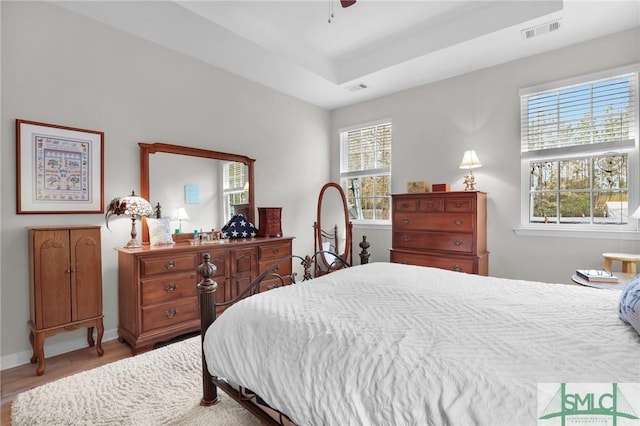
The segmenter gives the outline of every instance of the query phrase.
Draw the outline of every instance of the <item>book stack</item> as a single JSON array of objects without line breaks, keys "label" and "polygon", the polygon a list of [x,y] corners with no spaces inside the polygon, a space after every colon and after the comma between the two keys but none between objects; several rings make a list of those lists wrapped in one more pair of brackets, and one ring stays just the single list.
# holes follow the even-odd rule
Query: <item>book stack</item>
[{"label": "book stack", "polygon": [[576,270],[576,274],[580,277],[588,281],[593,282],[618,282],[619,278],[609,271],[600,269],[580,269]]}]

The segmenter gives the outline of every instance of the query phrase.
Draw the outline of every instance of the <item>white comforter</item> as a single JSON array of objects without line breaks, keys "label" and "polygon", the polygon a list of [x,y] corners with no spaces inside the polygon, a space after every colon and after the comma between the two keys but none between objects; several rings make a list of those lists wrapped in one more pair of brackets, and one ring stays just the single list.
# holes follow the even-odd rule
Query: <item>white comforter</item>
[{"label": "white comforter", "polygon": [[537,383],[584,382],[640,382],[640,336],[618,317],[619,292],[576,286],[491,278],[422,267],[385,263],[374,263],[342,270],[320,278],[252,296],[226,310],[206,333],[205,354],[211,374],[245,386],[262,396],[273,407],[281,410],[299,425],[537,425]]}]

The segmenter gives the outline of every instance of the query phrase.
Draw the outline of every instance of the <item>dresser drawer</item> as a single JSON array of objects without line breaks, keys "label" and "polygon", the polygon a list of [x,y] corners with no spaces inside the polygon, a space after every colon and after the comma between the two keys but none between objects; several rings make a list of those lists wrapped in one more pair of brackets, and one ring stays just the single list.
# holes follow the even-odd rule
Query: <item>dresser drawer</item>
[{"label": "dresser drawer", "polygon": [[419,199],[418,211],[423,212],[444,212],[445,208],[445,199],[441,197],[430,197],[423,199]]},{"label": "dresser drawer", "polygon": [[410,264],[422,266],[432,267],[467,273],[478,273],[475,269],[475,261],[473,258],[465,259],[461,259],[424,254],[400,252],[391,250],[391,262],[396,263]]},{"label": "dresser drawer", "polygon": [[[259,261],[268,260],[277,260],[287,256],[291,255],[291,248],[289,243],[284,243],[280,244],[276,244],[261,246],[258,249],[258,256]],[[274,262],[270,262],[271,265]]]},{"label": "dresser drawer", "polygon": [[167,302],[186,297],[192,297],[197,295],[197,290],[196,286],[198,282],[198,278],[195,272],[190,273],[174,274],[168,276],[164,276],[157,278],[141,280],[142,292],[142,305],[150,305]]},{"label": "dresser drawer", "polygon": [[399,230],[421,230],[444,231],[449,231],[472,232],[474,228],[475,215],[472,213],[453,213],[449,214],[427,213],[396,213],[393,217],[393,228]]},{"label": "dresser drawer", "polygon": [[141,274],[145,276],[156,274],[171,272],[190,271],[194,271],[197,265],[197,255],[193,252],[188,254],[178,255],[149,258],[143,258],[141,261]]},{"label": "dresser drawer", "polygon": [[419,231],[393,231],[393,248],[423,249],[426,250],[443,250],[452,252],[469,253],[473,253],[473,235],[464,233],[421,232]]},{"label": "dresser drawer", "polygon": [[398,199],[394,204],[394,212],[416,212],[418,209],[418,200],[414,199],[410,199],[402,200]]},{"label": "dresser drawer", "polygon": [[144,332],[160,328],[168,328],[183,322],[199,318],[198,305],[198,300],[196,296],[189,298],[185,298],[159,305],[155,305],[151,307],[142,307],[142,328]]},{"label": "dresser drawer", "polygon": [[471,212],[475,211],[475,207],[474,198],[470,198],[447,198],[445,205],[445,212]]}]

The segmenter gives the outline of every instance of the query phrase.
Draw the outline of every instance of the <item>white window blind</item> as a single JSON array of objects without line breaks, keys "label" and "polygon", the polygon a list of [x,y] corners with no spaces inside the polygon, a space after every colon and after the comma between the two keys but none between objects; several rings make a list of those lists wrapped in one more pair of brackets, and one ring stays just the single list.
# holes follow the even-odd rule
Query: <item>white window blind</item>
[{"label": "white window blind", "polygon": [[341,183],[346,193],[352,219],[361,220],[390,220],[390,194],[392,127],[391,121],[385,121],[340,132],[341,146]]}]

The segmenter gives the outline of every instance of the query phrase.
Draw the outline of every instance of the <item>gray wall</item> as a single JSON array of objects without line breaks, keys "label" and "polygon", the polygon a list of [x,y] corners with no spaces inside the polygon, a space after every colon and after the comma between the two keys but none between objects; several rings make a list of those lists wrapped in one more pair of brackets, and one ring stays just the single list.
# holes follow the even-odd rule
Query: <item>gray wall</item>
[{"label": "gray wall", "polygon": [[[104,215],[16,215],[15,118],[105,131],[104,173],[105,204],[113,197],[127,195],[132,189],[139,193],[139,141],[164,142],[242,154],[256,159],[256,206],[282,206],[283,232],[294,237],[295,253],[310,253],[313,249],[313,223],[315,219],[317,194],[329,177],[329,149],[330,113],[177,53],[117,31],[47,3],[2,1],[0,5],[2,12],[2,39],[1,192],[2,206],[0,222],[2,259],[1,278],[1,341],[2,369],[27,362],[31,354],[29,342],[28,260],[26,226],[57,224],[104,224]],[[106,338],[114,338],[117,325],[117,256],[113,248],[127,244],[131,221],[112,217],[109,231],[102,227],[104,307]],[[47,356],[85,345],[84,331],[59,334],[46,340],[45,351]]]},{"label": "gray wall", "polygon": [[[392,193],[406,192],[406,182],[427,180],[432,183],[451,183],[451,190],[463,190],[463,171],[458,168],[464,151],[471,148],[476,150],[483,167],[474,171],[478,190],[488,192],[488,221],[489,273],[495,276],[554,282],[568,282],[573,271],[578,268],[602,266],[602,253],[607,251],[639,253],[640,245],[636,234],[635,240],[516,236],[512,229],[520,226],[520,121],[519,88],[640,62],[640,28],[631,30],[578,45],[470,73],[338,110],[332,111],[332,164],[339,164],[338,129],[389,117],[393,121]],[[390,230],[369,228],[357,232],[366,233],[376,249],[372,256],[374,260],[388,259],[388,252],[379,249],[391,247]],[[333,167],[334,179],[340,171]]]}]

